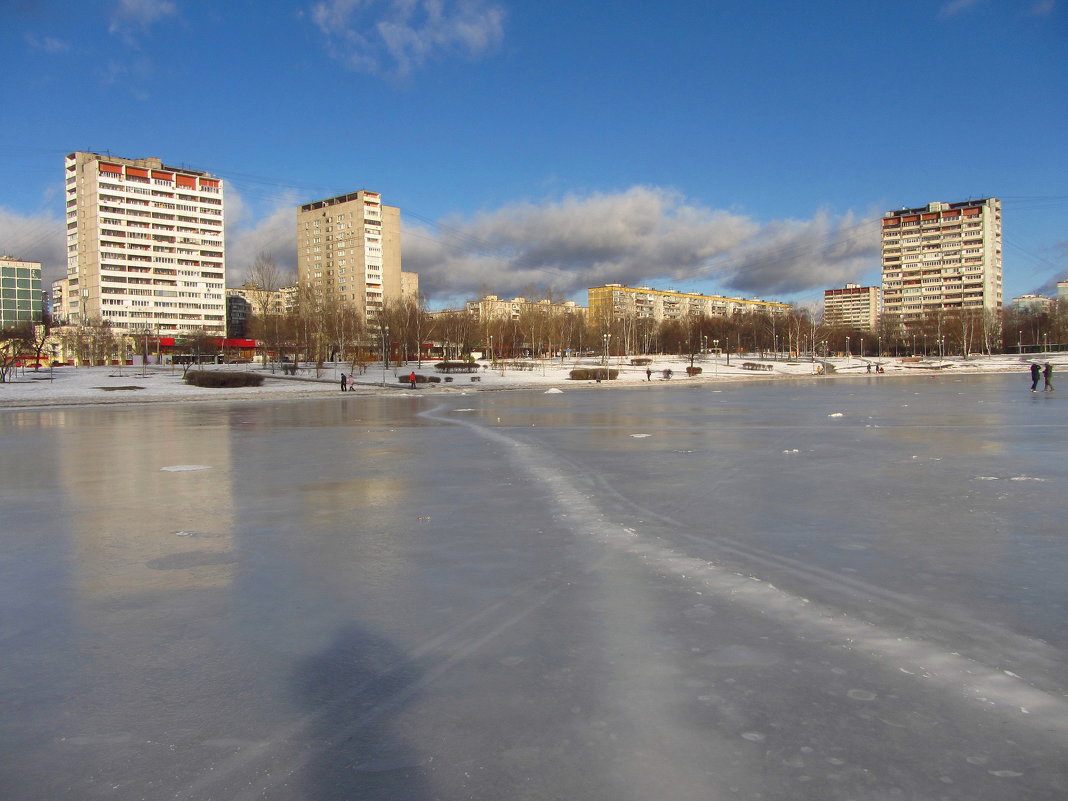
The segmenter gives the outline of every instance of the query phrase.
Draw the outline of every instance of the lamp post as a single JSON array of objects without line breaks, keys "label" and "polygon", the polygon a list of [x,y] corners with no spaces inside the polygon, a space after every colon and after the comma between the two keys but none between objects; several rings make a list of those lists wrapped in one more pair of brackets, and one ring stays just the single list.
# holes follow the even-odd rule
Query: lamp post
[{"label": "lamp post", "polygon": [[860,357],[863,358],[864,356],[864,348],[863,343],[864,341],[862,336],[859,341]]},{"label": "lamp post", "polygon": [[607,367],[608,363],[609,343],[611,338],[611,334],[605,333],[603,336],[603,364]]},{"label": "lamp post", "polygon": [[383,326],[381,330],[383,366],[382,369],[382,386],[386,387],[387,352],[387,343],[389,330],[388,326]]},{"label": "lamp post", "polygon": [[1022,355],[1022,331],[1018,329],[1018,355]]},{"label": "lamp post", "polygon": [[851,354],[850,347],[850,337],[846,336],[845,339],[845,347],[846,357],[849,358]]},{"label": "lamp post", "polygon": [[729,366],[730,362],[730,351],[729,338],[729,334],[725,336],[726,352],[726,366]]},{"label": "lamp post", "polygon": [[715,364],[715,375],[718,376],[719,352],[719,339],[713,339],[713,347],[716,352],[717,358]]},{"label": "lamp post", "polygon": [[882,336],[878,337],[878,341],[877,358],[881,358],[882,357],[881,346],[881,337]]},{"label": "lamp post", "polygon": [[493,344],[493,335],[489,335],[489,341],[490,359],[492,363],[495,363],[495,358]]},{"label": "lamp post", "polygon": [[1044,341],[1044,352],[1047,353],[1049,352],[1048,339],[1048,332],[1043,335]]}]

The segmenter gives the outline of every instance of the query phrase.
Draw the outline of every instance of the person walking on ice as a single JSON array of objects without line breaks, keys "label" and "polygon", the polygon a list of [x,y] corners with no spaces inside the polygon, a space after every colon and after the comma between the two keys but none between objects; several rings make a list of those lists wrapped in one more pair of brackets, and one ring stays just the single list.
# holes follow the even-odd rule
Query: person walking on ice
[{"label": "person walking on ice", "polygon": [[1037,387],[1041,374],[1041,367],[1037,362],[1033,362],[1030,367],[1032,383],[1031,386],[1031,392],[1037,392]]},{"label": "person walking on ice", "polygon": [[1044,391],[1054,391],[1052,380],[1053,367],[1051,363],[1047,361],[1045,364],[1043,371],[1044,385]]}]

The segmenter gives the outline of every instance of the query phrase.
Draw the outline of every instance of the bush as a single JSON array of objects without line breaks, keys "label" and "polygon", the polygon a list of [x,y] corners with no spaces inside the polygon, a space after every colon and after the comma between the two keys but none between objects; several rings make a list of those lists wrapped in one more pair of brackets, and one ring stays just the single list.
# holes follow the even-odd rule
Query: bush
[{"label": "bush", "polygon": [[662,371],[662,375],[665,380],[671,379],[673,372],[671,369],[665,369]]},{"label": "bush", "polygon": [[569,376],[571,380],[613,380],[617,378],[619,372],[617,369],[597,368],[578,368],[570,371]]},{"label": "bush", "polygon": [[638,358],[632,358],[629,363],[633,366],[649,366],[652,362],[652,358],[640,357]]},{"label": "bush", "polygon": [[466,372],[464,373],[476,372],[480,369],[478,364],[472,362],[462,361],[445,361],[435,364],[435,369],[441,372]]},{"label": "bush", "polygon": [[198,370],[192,370],[187,372],[184,379],[187,384],[200,387],[211,388],[259,387],[263,384],[263,375],[246,372],[225,372]]},{"label": "bush", "polygon": [[697,366],[691,366],[686,368],[686,372],[688,376],[694,376],[698,375],[702,373],[702,368]]}]

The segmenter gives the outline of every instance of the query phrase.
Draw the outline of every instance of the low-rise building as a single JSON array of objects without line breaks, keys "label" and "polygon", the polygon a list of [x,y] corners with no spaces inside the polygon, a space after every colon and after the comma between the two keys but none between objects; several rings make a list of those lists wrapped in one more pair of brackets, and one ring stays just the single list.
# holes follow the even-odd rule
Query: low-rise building
[{"label": "low-rise building", "polygon": [[495,295],[486,295],[477,300],[466,303],[466,311],[480,321],[507,319],[517,320],[526,313],[537,310],[547,311],[551,313],[575,314],[582,315],[587,310],[571,301],[561,302],[554,302],[548,299],[530,300],[520,297],[504,300]]},{"label": "low-rise building", "polygon": [[588,310],[593,319],[603,319],[629,317],[653,319],[657,321],[683,319],[689,316],[729,316],[740,313],[759,311],[775,315],[785,315],[792,309],[789,304],[759,299],[749,299],[654,289],[650,287],[628,287],[621,284],[612,283],[588,289]]}]

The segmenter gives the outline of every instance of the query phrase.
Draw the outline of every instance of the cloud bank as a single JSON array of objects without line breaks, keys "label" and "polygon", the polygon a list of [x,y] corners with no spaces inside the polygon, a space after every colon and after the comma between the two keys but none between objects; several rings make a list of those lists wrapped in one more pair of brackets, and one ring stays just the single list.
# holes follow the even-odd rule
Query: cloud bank
[{"label": "cloud bank", "polygon": [[403,77],[435,58],[453,54],[475,60],[496,49],[503,39],[505,13],[502,6],[478,0],[324,0],[311,6],[310,16],[325,37],[330,55],[355,70],[375,74],[388,74]]},{"label": "cloud bank", "polygon": [[823,212],[808,220],[783,220],[763,223],[743,215],[693,204],[677,193],[653,187],[635,187],[620,193],[568,197],[539,204],[515,204],[469,219],[444,219],[436,226],[403,223],[403,269],[419,273],[421,290],[429,297],[474,297],[485,290],[502,296],[521,294],[532,287],[547,288],[566,296],[581,294],[586,288],[612,282],[632,285],[699,282],[717,287],[718,292],[771,298],[841,285],[878,266],[879,246],[877,222],[867,217],[857,220],[851,215],[834,218]]},{"label": "cloud bank", "polygon": [[[871,215],[835,217],[823,211],[806,220],[759,221],[738,213],[701,206],[672,191],[653,187],[634,187],[618,193],[598,193],[511,204],[470,218],[450,217],[433,224],[411,223],[402,215],[403,269],[419,273],[421,291],[436,304],[471,299],[485,292],[514,297],[536,288],[583,300],[586,288],[607,283],[669,287],[698,282],[708,292],[775,299],[840,285],[879,268],[878,221]],[[296,195],[278,198],[270,211],[253,219],[233,184],[226,189],[226,244],[228,285],[239,286],[259,252],[270,253],[281,271],[296,277]],[[45,286],[66,274],[64,222],[51,216],[23,216],[0,207],[0,250],[16,257],[42,262]]]}]

